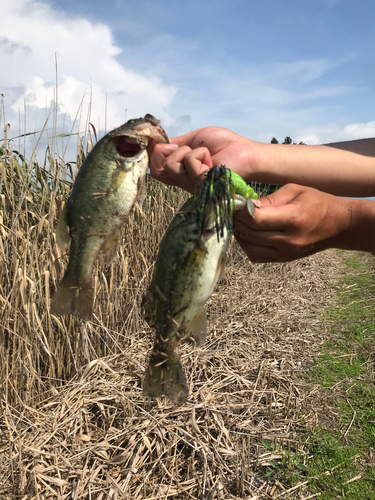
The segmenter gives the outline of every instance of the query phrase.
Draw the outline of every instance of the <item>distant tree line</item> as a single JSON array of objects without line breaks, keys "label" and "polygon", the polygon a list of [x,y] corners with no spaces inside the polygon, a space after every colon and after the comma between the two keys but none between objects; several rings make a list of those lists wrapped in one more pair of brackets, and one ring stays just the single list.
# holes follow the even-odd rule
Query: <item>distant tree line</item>
[{"label": "distant tree line", "polygon": [[[251,183],[253,188],[259,193],[264,196],[268,195],[274,192],[281,187],[281,185],[269,184],[255,183]],[[306,144],[302,141],[298,142],[299,143],[294,142],[290,136],[286,136],[281,144],[294,144],[304,145]],[[279,144],[279,141],[274,137],[270,140],[271,144]]]},{"label": "distant tree line", "polygon": [[[286,136],[284,140],[281,144],[295,144],[304,145],[306,144],[302,141],[298,142],[299,143],[294,142],[290,136]],[[271,141],[272,144],[279,144],[279,142],[274,136]]]}]

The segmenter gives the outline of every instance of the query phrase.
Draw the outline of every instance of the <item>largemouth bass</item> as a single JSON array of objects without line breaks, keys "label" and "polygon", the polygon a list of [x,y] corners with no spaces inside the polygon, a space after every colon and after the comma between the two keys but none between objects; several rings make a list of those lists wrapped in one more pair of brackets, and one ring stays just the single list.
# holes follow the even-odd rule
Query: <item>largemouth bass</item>
[{"label": "largemouth bass", "polygon": [[207,332],[205,304],[223,273],[227,251],[232,236],[235,207],[234,201],[235,195],[233,186],[230,181],[230,172],[223,165],[214,167],[208,171],[202,183],[198,183],[195,195],[187,200],[175,214],[162,240],[152,280],[143,300],[145,318],[151,327],[155,327],[156,337],[143,385],[143,391],[146,396],[153,397],[165,395],[175,402],[182,403],[187,400],[188,390],[183,370],[176,349],[183,338],[191,338],[198,346],[205,341]]},{"label": "largemouth bass", "polygon": [[148,165],[147,147],[150,139],[165,143],[169,142],[168,137],[160,125],[159,121],[148,113],[144,118],[130,120],[120,127],[110,132],[97,143],[79,170],[64,213],[60,219],[56,233],[60,241],[59,246],[64,248],[70,238],[70,250],[68,267],[52,303],[51,312],[55,314],[75,314],[82,318],[89,318],[92,312],[93,302],[92,273],[94,264],[99,254],[105,262],[109,263],[115,257],[121,228],[134,205],[143,195],[144,183]]}]

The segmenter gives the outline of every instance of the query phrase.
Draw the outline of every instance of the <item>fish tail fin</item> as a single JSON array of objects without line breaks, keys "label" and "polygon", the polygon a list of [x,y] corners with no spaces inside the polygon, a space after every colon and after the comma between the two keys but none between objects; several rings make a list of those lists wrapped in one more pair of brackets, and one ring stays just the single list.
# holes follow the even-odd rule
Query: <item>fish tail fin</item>
[{"label": "fish tail fin", "polygon": [[83,319],[87,319],[91,316],[93,307],[93,290],[91,282],[80,286],[75,285],[68,274],[66,272],[52,301],[51,308],[51,313],[63,315],[66,314],[73,314],[78,316]]},{"label": "fish tail fin", "polygon": [[144,395],[152,398],[164,395],[168,397],[173,402],[181,404],[186,402],[189,393],[185,377],[178,355],[174,353],[170,355],[167,355],[153,350],[143,384],[143,391]]}]

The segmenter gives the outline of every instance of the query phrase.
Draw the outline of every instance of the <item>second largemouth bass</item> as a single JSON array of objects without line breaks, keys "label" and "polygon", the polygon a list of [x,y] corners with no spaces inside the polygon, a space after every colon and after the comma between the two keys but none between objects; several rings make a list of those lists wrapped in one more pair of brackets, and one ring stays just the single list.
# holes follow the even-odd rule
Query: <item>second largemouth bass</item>
[{"label": "second largemouth bass", "polygon": [[185,376],[176,349],[183,338],[191,338],[198,346],[205,341],[207,331],[205,306],[224,270],[227,251],[232,236],[235,208],[235,195],[234,188],[230,181],[230,172],[223,165],[214,167],[205,174],[203,182],[199,183],[194,196],[188,199],[175,214],[162,240],[152,280],[143,300],[145,317],[151,327],[155,327],[156,333],[155,343],[143,384],[143,391],[146,396],[153,397],[165,395],[175,402],[181,403],[187,400],[188,392]]}]

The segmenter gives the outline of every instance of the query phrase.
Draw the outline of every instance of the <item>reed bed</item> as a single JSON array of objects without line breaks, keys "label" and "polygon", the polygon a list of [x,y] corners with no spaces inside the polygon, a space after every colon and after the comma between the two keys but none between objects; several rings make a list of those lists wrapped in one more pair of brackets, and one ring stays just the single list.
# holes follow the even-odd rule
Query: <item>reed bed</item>
[{"label": "reed bed", "polygon": [[[111,499],[212,498],[301,498],[309,496],[305,482],[291,486],[267,474],[269,463],[280,461],[292,450],[302,457],[307,452],[298,439],[298,431],[315,413],[305,411],[316,389],[304,381],[302,375],[311,365],[326,334],[321,312],[333,296],[329,280],[341,267],[335,252],[326,252],[292,264],[256,265],[250,263],[235,243],[231,249],[225,274],[208,304],[209,334],[207,342],[200,348],[182,345],[180,352],[190,391],[188,403],[177,406],[162,398],[150,402],[142,396],[142,382],[154,335],[142,318],[140,301],[151,276],[159,243],[175,209],[187,196],[179,190],[148,180],[148,191],[142,210],[134,210],[125,226],[117,261],[108,267],[97,267],[94,273],[95,301],[93,321],[82,321],[71,316],[55,317],[49,313],[50,301],[65,268],[67,258],[57,249],[54,228],[63,201],[68,197],[73,167],[52,161],[42,168],[36,163],[28,164],[22,156],[3,147],[0,159],[1,188],[0,351],[0,494],[1,498]],[[263,443],[277,443],[271,451]]]}]

